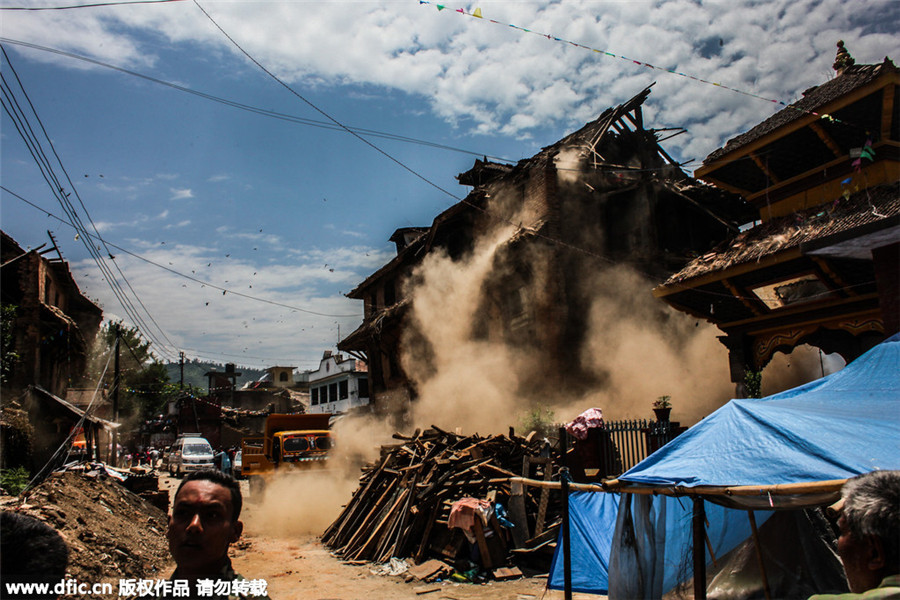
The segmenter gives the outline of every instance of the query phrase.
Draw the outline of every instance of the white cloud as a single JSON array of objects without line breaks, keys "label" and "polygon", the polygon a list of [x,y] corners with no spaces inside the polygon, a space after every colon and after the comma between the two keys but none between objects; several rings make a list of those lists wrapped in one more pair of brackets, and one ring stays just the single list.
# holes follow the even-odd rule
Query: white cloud
[{"label": "white cloud", "polygon": [[186,219],[174,224],[167,224],[164,228],[168,230],[174,229],[178,229],[186,227],[190,225],[193,221]]},{"label": "white cloud", "polygon": [[[391,259],[392,253],[361,246],[312,250],[274,264],[238,259],[224,259],[220,251],[210,247],[181,244],[160,245],[145,241],[130,240],[127,244],[142,260],[123,252],[117,253],[117,263],[166,336],[152,328],[152,336],[165,347],[169,338],[176,348],[195,350],[188,354],[216,357],[221,352],[233,352],[240,364],[267,366],[280,360],[304,367],[316,365],[323,349],[335,347],[338,325],[345,336],[361,323],[361,304],[336,292],[340,286],[347,292],[376,268]],[[122,311],[108,286],[96,275],[96,267],[90,260],[71,264],[84,293],[101,301],[107,318]]]},{"label": "white cloud", "polygon": [[[632,63],[623,56],[776,100],[792,101],[805,89],[831,77],[836,41],[842,38],[858,62],[878,62],[886,55],[900,59],[900,40],[891,24],[900,21],[900,1],[872,0],[862,3],[842,0],[618,1],[561,0],[551,3],[486,0],[480,4],[486,19],[480,20],[412,2],[344,2],[202,3],[219,25],[261,64],[298,90],[375,97],[386,90],[424,98],[433,114],[463,131],[485,136],[506,135],[548,143],[555,140],[538,138],[538,130],[570,131],[657,81],[644,112],[649,127],[684,126],[689,132],[664,144],[678,159],[701,159],[725,141],[773,113],[780,105]],[[361,306],[340,296],[394,256],[388,247],[298,248],[302,233],[275,235],[241,223],[217,227],[195,215],[193,222],[215,230],[218,238],[205,247],[173,244],[141,246],[155,261],[223,287],[326,314],[356,314]],[[4,11],[2,36],[82,54],[167,80],[167,73],[154,71],[162,53],[192,52],[192,56],[205,57],[214,76],[246,86],[248,78],[257,86],[264,76],[190,3],[163,4],[64,11]],[[195,348],[236,347],[264,340],[289,358],[309,348],[316,359],[334,341],[333,322],[341,321],[344,333],[352,329],[353,318],[318,317],[220,292],[120,255],[132,283],[177,344]],[[95,186],[119,203],[143,196],[189,200],[202,183],[229,180],[228,167],[223,162],[191,179],[170,161],[130,178],[110,174]],[[149,217],[139,213],[120,223],[97,207],[100,231],[144,225]],[[192,221],[181,210],[186,204],[162,211],[145,206],[141,209],[174,222],[168,228],[188,228]],[[15,46],[34,60],[53,61],[68,69],[96,68],[89,64]],[[618,55],[613,57],[509,27],[506,22]],[[236,242],[254,252],[226,262],[218,246]],[[323,222],[333,215],[308,214],[324,223],[317,227],[360,239],[364,234]],[[119,310],[112,295],[99,286],[91,292],[103,297],[109,310]],[[43,4],[45,0],[21,0],[27,4]]]},{"label": "white cloud", "polygon": [[[607,107],[623,101],[654,80],[660,82],[651,98],[659,125],[703,124],[715,119],[721,128],[696,137],[693,131],[672,141],[676,148],[700,157],[770,112],[771,104],[568,44],[506,26],[510,24],[736,88],[768,98],[787,101],[831,73],[835,42],[841,37],[860,62],[875,61],[900,51],[900,38],[885,30],[885,23],[900,19],[900,4],[892,0],[875,0],[861,4],[834,0],[786,0],[701,3],[684,0],[598,3],[586,0],[563,0],[551,4],[490,1],[480,4],[486,19],[476,19],[432,6],[391,2],[348,3],[340,2],[269,3],[264,10],[247,3],[213,3],[205,7],[215,21],[253,57],[290,84],[305,88],[357,83],[395,89],[428,98],[434,112],[449,123],[460,124],[479,134],[527,135],[531,129],[548,124],[572,128],[594,117]],[[175,3],[130,10],[115,8],[80,11],[4,14],[4,35],[84,53],[130,67],[152,67],[158,42],[200,44],[215,53],[238,51],[190,4]],[[737,103],[745,108],[725,122],[717,115]],[[208,180],[220,181],[228,176],[219,173]]]}]

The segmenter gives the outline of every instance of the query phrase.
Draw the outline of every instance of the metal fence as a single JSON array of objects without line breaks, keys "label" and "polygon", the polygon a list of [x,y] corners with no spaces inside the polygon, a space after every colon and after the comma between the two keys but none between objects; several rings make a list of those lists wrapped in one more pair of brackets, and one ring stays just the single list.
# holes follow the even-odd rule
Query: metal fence
[{"label": "metal fence", "polygon": [[664,445],[674,437],[674,431],[671,423],[667,421],[663,422],[641,419],[635,420],[610,421],[604,424],[613,448],[606,448],[607,452],[600,453],[607,473],[619,475],[629,469]]},{"label": "metal fence", "polygon": [[[580,447],[573,458],[582,461],[581,466],[587,471],[598,470],[597,477],[615,477],[622,474],[671,440],[680,432],[676,424],[666,421],[654,421],[643,419],[605,422],[605,427],[591,430],[588,439],[579,442]],[[567,446],[573,441],[570,436]]]}]

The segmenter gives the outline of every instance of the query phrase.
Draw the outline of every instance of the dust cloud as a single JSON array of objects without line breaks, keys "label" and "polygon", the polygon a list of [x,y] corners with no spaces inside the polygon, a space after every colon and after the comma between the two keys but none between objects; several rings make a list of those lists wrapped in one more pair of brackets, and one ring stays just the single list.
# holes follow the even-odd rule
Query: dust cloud
[{"label": "dust cloud", "polygon": [[281,470],[267,482],[261,498],[254,498],[252,492],[247,502],[253,506],[244,519],[255,533],[281,538],[308,534],[319,535],[336,519],[358,485],[360,468],[377,457],[379,447],[392,441],[391,436],[393,432],[388,423],[371,415],[349,415],[338,420],[332,427],[335,444],[325,465],[299,470]]},{"label": "dust cloud", "polygon": [[[434,253],[426,257],[418,273],[417,283],[412,290],[412,334],[406,337],[403,367],[410,378],[416,382],[419,396],[413,404],[410,419],[416,427],[426,427],[432,424],[453,430],[458,428],[467,433],[492,433],[506,430],[519,405],[516,393],[522,360],[514,350],[500,344],[474,339],[472,333],[481,299],[482,284],[493,271],[496,249],[512,235],[513,227],[504,227],[478,242],[468,260],[454,261],[444,253]],[[419,360],[425,354],[429,355],[430,361]]]},{"label": "dust cloud", "polygon": [[652,403],[660,395],[671,395],[674,405],[672,418],[688,426],[732,398],[734,388],[728,377],[727,349],[716,339],[716,328],[671,310],[651,295],[652,282],[625,267],[606,267],[591,276],[581,275],[594,300],[586,320],[587,333],[582,348],[572,348],[572,359],[599,382],[595,388],[574,398],[565,389],[553,394],[530,394],[519,385],[542,368],[541,349],[516,347],[472,336],[484,281],[504,268],[495,251],[511,234],[505,229],[480,242],[467,260],[454,261],[442,254],[429,255],[423,263],[411,293],[415,335],[407,336],[403,367],[418,388],[419,398],[413,403],[411,421],[418,428],[432,424],[469,433],[503,433],[522,422],[528,411],[537,407],[551,410],[555,421],[566,422],[590,407],[601,407],[608,419],[653,418]]},{"label": "dust cloud", "polygon": [[673,421],[686,425],[693,424],[728,401],[733,396],[734,387],[729,378],[727,350],[716,337],[722,333],[712,325],[671,309],[651,295],[652,283],[628,267],[616,266],[599,273],[591,283],[597,294],[590,311],[587,341],[581,358],[588,371],[604,376],[606,385],[585,397],[581,404],[586,407],[598,406],[612,419],[653,418],[652,402],[661,395],[671,395]]},{"label": "dust cloud", "polygon": [[776,353],[770,362],[764,369],[762,375],[762,396],[768,396],[804,384],[840,370],[846,363],[838,354],[825,354],[817,348],[805,344],[796,347],[790,354]]}]

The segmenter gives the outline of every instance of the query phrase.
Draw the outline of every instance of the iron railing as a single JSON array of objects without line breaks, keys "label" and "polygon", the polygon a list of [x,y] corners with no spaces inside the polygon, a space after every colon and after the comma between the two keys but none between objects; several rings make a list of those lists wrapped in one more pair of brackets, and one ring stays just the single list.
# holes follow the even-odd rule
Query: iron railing
[{"label": "iron railing", "polygon": [[[576,444],[576,451],[572,457],[576,461],[580,460],[585,476],[591,479],[619,476],[675,437],[681,430],[676,423],[655,421],[643,419],[607,421],[602,429],[591,429],[587,439]],[[568,436],[566,448],[573,443],[572,436]]]}]

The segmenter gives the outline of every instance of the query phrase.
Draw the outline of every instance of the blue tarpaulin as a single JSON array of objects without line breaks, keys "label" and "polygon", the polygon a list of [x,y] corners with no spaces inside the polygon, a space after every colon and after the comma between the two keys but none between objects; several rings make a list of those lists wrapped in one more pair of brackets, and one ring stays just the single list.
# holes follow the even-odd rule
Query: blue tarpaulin
[{"label": "blue tarpaulin", "polygon": [[[610,551],[620,499],[619,495],[603,493],[583,492],[572,492],[569,497],[570,537],[572,549],[571,557],[573,590],[587,593],[606,594],[608,587],[608,574]],[[563,558],[562,554],[563,542],[560,534],[550,570],[547,586],[553,589],[564,589]]]},{"label": "blue tarpaulin", "polygon": [[900,335],[895,335],[849,364],[842,370],[810,383],[766,398],[733,400],[621,476],[619,480],[635,484],[694,487],[785,484],[843,479],[875,469],[900,469]]},{"label": "blue tarpaulin", "polygon": [[[690,566],[692,503],[690,499],[658,496],[586,492],[571,492],[569,502],[572,578],[572,590],[578,592],[605,595],[609,593],[611,567],[617,572],[622,569],[647,574],[646,583],[642,578],[632,584],[651,590],[668,590],[681,581],[685,573],[685,562]],[[751,531],[746,514],[711,504],[706,513],[710,543],[716,556],[722,556],[749,536]],[[548,588],[564,590],[563,540],[560,533],[548,579]],[[617,528],[629,528],[629,543],[613,556],[611,549]],[[757,523],[761,525],[770,516],[771,512],[756,512]],[[631,588],[622,598],[643,597],[642,593]],[[627,510],[620,511],[620,504],[627,506]],[[634,518],[632,514],[641,514],[641,518]]]},{"label": "blue tarpaulin", "polygon": [[[900,335],[895,335],[833,374],[794,389],[761,399],[734,399],[621,476],[620,481],[642,486],[729,486],[801,483],[841,479],[878,469],[900,469]],[[597,499],[589,502],[571,494],[570,518],[590,523],[572,527],[573,567],[573,590],[600,593],[612,588],[611,597],[656,597],[692,576],[690,560],[690,499],[624,495],[619,503],[618,523],[611,545],[608,536],[614,525],[610,515],[614,494],[594,493]],[[717,555],[727,551],[749,535],[748,511],[724,508],[707,503],[708,535]],[[816,505],[819,498],[731,497],[725,503],[751,508]],[[560,541],[548,582],[550,588],[562,589],[563,579]],[[771,514],[757,511],[755,520],[761,525]]]}]

